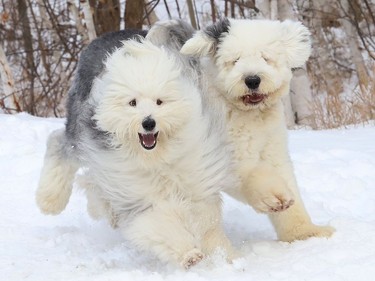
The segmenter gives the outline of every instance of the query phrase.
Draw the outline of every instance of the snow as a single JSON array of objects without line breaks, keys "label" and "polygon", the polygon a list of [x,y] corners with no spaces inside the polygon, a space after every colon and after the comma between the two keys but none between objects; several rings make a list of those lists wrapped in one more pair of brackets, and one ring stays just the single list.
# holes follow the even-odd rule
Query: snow
[{"label": "snow", "polygon": [[112,280],[151,281],[168,280],[172,281],[237,280],[276,280],[363,281],[371,280],[375,274],[375,125],[324,131],[296,130],[289,133],[291,154],[302,195],[313,221],[319,224],[328,223],[338,229],[331,239],[312,238],[306,241],[298,241],[291,244],[277,241],[274,231],[266,216],[255,213],[251,208],[224,195],[224,223],[227,234],[242,256],[228,265],[218,253],[188,271],[163,264],[154,257],[136,250],[122,238],[118,231],[111,228],[103,221],[94,221],[86,213],[86,198],[79,190],[75,190],[65,211],[58,216],[45,216],[40,213],[35,203],[34,198],[45,151],[46,138],[50,132],[63,126],[64,119],[37,118],[26,114],[10,115],[0,114],[0,169],[1,173],[0,190],[0,280],[8,281],[31,280],[73,280],[81,281]]}]

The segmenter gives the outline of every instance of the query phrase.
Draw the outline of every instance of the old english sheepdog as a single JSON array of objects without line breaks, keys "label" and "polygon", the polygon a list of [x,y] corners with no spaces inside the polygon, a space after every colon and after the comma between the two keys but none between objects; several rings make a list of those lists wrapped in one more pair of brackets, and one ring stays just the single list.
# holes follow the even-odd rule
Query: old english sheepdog
[{"label": "old english sheepdog", "polygon": [[[228,146],[220,136],[225,128],[212,119],[210,112],[202,109],[201,95],[195,83],[198,78],[193,66],[197,61],[178,54],[182,45],[194,32],[179,21],[174,26],[167,29],[160,27],[155,31],[151,30],[145,40],[137,35],[145,36],[144,32],[126,31],[109,34],[94,40],[82,54],[73,85],[69,93],[67,108],[67,121],[65,129],[53,132],[49,138],[39,185],[36,194],[36,202],[44,214],[57,214],[63,211],[68,202],[77,170],[83,171],[78,182],[86,189],[88,200],[88,211],[94,217],[106,217],[113,226],[118,226],[125,238],[142,250],[149,251],[165,262],[179,264],[187,269],[218,248],[222,248],[230,260],[232,253],[231,246],[222,229],[220,190],[235,182],[231,168],[231,154]],[[213,122],[217,128],[212,129]]]},{"label": "old english sheepdog", "polygon": [[229,139],[234,146],[237,165],[236,171],[242,182],[238,189],[228,191],[232,196],[246,202],[259,212],[268,214],[281,241],[303,240],[312,237],[329,237],[335,229],[328,226],[318,226],[313,224],[304,206],[299,193],[287,145],[287,132],[281,96],[288,94],[293,68],[301,67],[307,60],[310,54],[310,32],[300,23],[287,20],[283,22],[266,20],[233,20],[224,19],[200,31],[188,40],[181,50],[183,54],[202,58],[202,80],[206,83],[205,90],[209,104],[217,109],[221,109],[227,120]]}]

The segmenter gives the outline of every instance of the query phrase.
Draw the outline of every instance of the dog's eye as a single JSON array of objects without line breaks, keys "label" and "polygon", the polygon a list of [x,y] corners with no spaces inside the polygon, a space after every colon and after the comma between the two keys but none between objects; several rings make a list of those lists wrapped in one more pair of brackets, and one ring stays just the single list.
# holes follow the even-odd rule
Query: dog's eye
[{"label": "dog's eye", "polygon": [[267,57],[263,56],[264,61],[267,63],[271,62],[269,61],[271,60]]},{"label": "dog's eye", "polygon": [[135,107],[136,105],[137,104],[135,99],[134,99],[130,101],[129,104],[130,106]]},{"label": "dog's eye", "polygon": [[236,64],[239,60],[241,58],[238,58],[234,60],[233,63],[234,64]]},{"label": "dog's eye", "polygon": [[164,102],[162,100],[158,99],[157,98],[156,104],[158,105],[160,105]]}]

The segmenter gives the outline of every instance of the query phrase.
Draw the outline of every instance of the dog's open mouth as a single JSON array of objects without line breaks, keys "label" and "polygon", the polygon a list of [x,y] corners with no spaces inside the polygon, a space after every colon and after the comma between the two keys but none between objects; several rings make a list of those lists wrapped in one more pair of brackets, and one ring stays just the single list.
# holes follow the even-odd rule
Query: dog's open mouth
[{"label": "dog's open mouth", "polygon": [[242,96],[242,100],[245,105],[254,105],[258,104],[263,101],[266,97],[267,96],[262,94],[256,93],[252,93],[247,95]]},{"label": "dog's open mouth", "polygon": [[151,150],[156,147],[157,142],[158,132],[154,134],[152,133],[148,133],[144,134],[138,133],[140,142],[143,148],[147,150]]}]

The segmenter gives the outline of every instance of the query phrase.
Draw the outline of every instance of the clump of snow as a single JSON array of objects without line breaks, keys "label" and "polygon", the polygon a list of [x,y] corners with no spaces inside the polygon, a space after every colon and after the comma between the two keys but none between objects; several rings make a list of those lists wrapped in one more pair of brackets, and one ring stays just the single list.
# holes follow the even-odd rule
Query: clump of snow
[{"label": "clump of snow", "polygon": [[165,280],[175,281],[234,280],[278,280],[299,281],[303,280],[336,281],[342,280],[369,281],[375,274],[375,126],[369,125],[364,127],[325,131],[314,131],[306,130],[290,131],[290,150],[302,195],[307,208],[315,223],[323,224],[328,223],[338,230],[331,239],[312,238],[306,241],[298,241],[291,244],[277,241],[276,236],[266,216],[255,213],[251,208],[224,195],[224,219],[225,231],[242,256],[227,265],[220,252],[187,271],[163,264],[154,257],[138,251],[125,241],[117,230],[113,230],[106,222],[92,220],[86,213],[86,198],[80,191],[75,190],[65,211],[58,216],[45,216],[40,213],[35,203],[34,196],[43,160],[47,136],[53,130],[63,127],[65,120],[35,118],[26,114],[12,115],[0,115],[0,169],[1,173],[0,190],[0,279],[8,281],[30,280],[34,281],[49,280],[99,281],[104,280],[154,281]]}]

